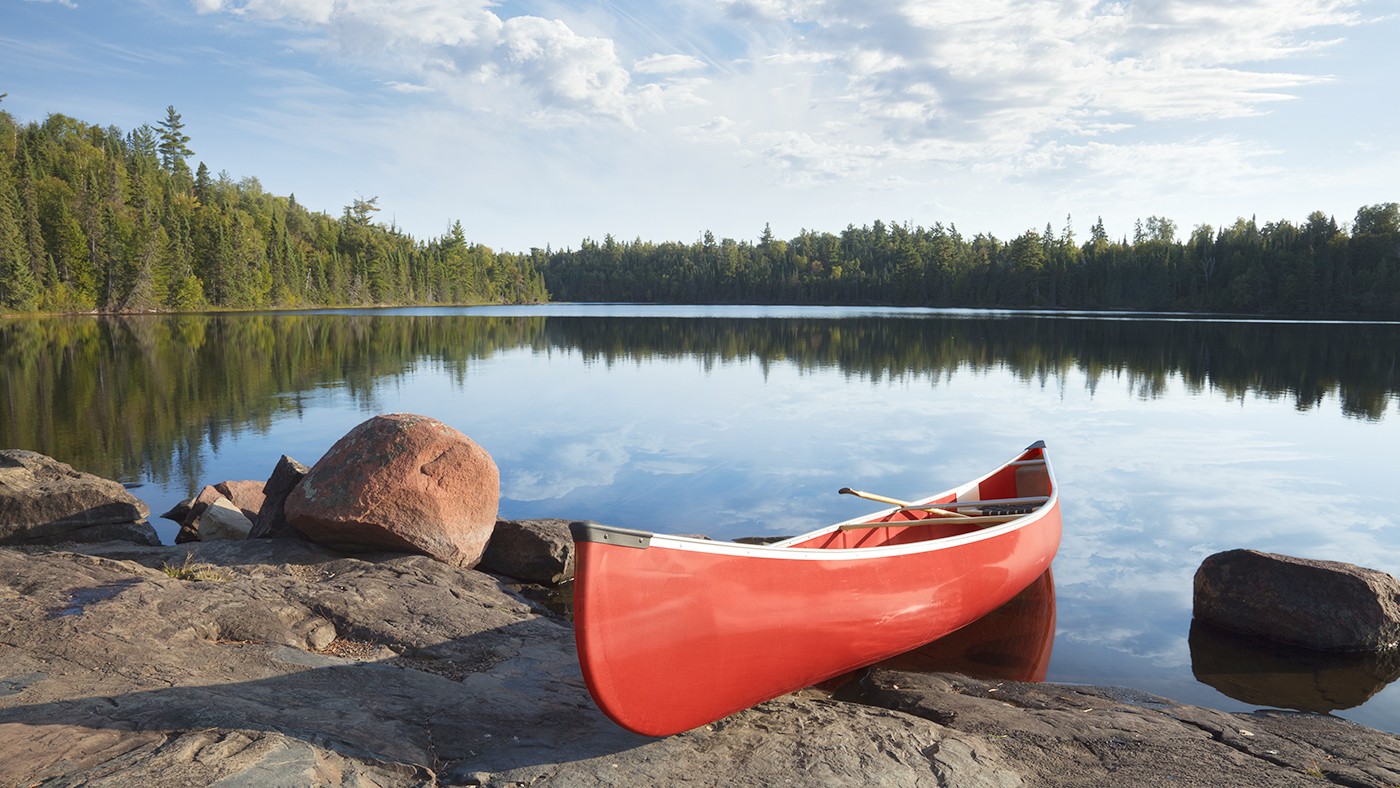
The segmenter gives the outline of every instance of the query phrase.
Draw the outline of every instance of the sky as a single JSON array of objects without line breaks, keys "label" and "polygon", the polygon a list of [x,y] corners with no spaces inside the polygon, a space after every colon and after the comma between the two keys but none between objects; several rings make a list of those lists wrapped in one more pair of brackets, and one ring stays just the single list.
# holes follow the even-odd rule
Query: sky
[{"label": "sky", "polygon": [[337,216],[356,199],[378,198],[379,219],[426,241],[460,220],[470,239],[501,251],[577,247],[583,238],[692,242],[706,233],[752,241],[768,226],[778,238],[872,224],[953,225],[965,236],[986,232],[1004,240],[1048,226],[1082,240],[1099,217],[1111,238],[1131,237],[1136,221],[1155,215],[1173,220],[1183,235],[1198,225],[1225,226],[1240,218],[1301,222],[1315,210],[1349,223],[1361,206],[1400,200],[1399,4],[1394,0],[1162,0],[1113,2],[1013,0],[507,0],[0,0],[0,108],[26,122],[57,113],[126,131],[164,119],[168,105],[180,112],[196,162]]}]

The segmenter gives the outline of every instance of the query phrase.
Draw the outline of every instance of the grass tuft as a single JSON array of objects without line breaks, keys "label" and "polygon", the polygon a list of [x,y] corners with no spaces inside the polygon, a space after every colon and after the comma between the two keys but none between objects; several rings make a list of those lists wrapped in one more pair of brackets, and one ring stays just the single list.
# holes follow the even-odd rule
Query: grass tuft
[{"label": "grass tuft", "polygon": [[168,563],[162,564],[162,570],[170,577],[174,579],[195,582],[222,582],[230,579],[229,575],[214,565],[194,561],[194,552],[187,552],[183,564],[173,566]]}]

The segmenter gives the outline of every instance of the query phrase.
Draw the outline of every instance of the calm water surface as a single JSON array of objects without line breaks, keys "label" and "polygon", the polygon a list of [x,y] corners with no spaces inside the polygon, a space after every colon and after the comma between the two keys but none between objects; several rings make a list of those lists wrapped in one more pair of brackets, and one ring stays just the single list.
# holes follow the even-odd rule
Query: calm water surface
[{"label": "calm water surface", "polygon": [[[0,320],[0,447],[30,449],[131,484],[158,514],[203,484],[228,479],[265,479],[283,452],[310,464],[352,426],[379,412],[415,412],[443,419],[483,445],[501,466],[503,517],[575,517],[646,530],[731,537],[796,533],[862,513],[868,507],[835,491],[845,485],[907,499],[951,487],[1000,463],[1034,440],[1045,439],[1062,489],[1065,532],[1054,575],[1056,621],[1049,680],[1124,685],[1231,711],[1277,704],[1319,708],[1384,729],[1400,732],[1400,690],[1389,684],[1400,667],[1362,662],[1320,664],[1271,650],[1259,653],[1191,628],[1192,576],[1205,555],[1237,547],[1353,562],[1400,575],[1400,325],[936,310],[552,305],[527,308],[418,309],[306,313]],[[168,542],[176,526],[156,521]]]}]

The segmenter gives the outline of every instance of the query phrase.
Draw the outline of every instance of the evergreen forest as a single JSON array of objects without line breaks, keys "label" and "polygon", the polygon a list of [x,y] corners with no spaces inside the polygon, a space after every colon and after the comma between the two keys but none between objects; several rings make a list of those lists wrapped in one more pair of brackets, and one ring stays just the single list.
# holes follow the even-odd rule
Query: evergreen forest
[{"label": "evergreen forest", "polygon": [[469,243],[459,221],[440,237],[424,242],[374,220],[378,199],[356,198],[339,217],[309,210],[294,199],[267,194],[254,176],[235,181],[224,172],[214,177],[202,161],[191,171],[192,152],[181,115],[171,106],[162,121],[126,132],[52,113],[45,121],[22,124],[0,111],[0,311],[83,312],[87,311],[130,312],[389,304],[531,303],[548,299],[538,261]]},{"label": "evergreen forest", "polygon": [[181,116],[169,106],[163,120],[126,132],[54,114],[42,122],[21,123],[0,110],[0,312],[126,312],[412,304],[533,303],[549,300],[672,303],[826,304],[1218,312],[1266,315],[1400,317],[1400,205],[1393,202],[1360,207],[1349,223],[1316,211],[1300,223],[1239,218],[1229,226],[1200,225],[1185,233],[1169,218],[1153,216],[1137,223],[1131,238],[1110,239],[1100,218],[1081,243],[1069,218],[1058,232],[1049,224],[1005,242],[983,232],[967,238],[955,226],[875,222],[833,232],[804,230],[792,240],[777,239],[766,225],[758,242],[717,239],[709,231],[692,243],[584,239],[578,249],[499,252],[469,241],[459,221],[441,236],[424,242],[376,221],[377,199],[355,198],[338,217],[309,210],[291,197],[268,195],[255,177],[216,176],[194,158]]},{"label": "evergreen forest", "polygon": [[1183,238],[1172,220],[1155,216],[1137,224],[1131,239],[1110,240],[1100,219],[1085,242],[1078,243],[1067,220],[1064,230],[1028,231],[1007,242],[983,233],[967,239],[953,226],[874,223],[837,234],[804,230],[790,241],[775,239],[767,226],[757,243],[716,240],[711,233],[691,244],[584,240],[581,249],[550,253],[544,269],[548,289],[555,300],[688,303],[828,304],[1148,311],[1222,312],[1260,315],[1400,317],[1400,206],[1393,202],[1360,208],[1349,228],[1317,211],[1300,224],[1239,219],[1227,227],[1198,226]]}]

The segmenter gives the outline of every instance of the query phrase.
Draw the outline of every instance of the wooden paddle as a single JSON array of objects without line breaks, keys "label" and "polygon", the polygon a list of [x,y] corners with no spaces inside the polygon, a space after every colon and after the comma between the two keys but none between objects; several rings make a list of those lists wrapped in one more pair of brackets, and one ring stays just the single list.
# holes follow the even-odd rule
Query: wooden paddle
[{"label": "wooden paddle", "polygon": [[918,505],[884,496],[860,491],[847,487],[843,487],[837,493],[842,494],[847,494],[866,499],[898,506],[906,510],[925,510],[929,512],[956,518],[967,518],[971,516],[960,512],[941,508],[937,505]]}]

